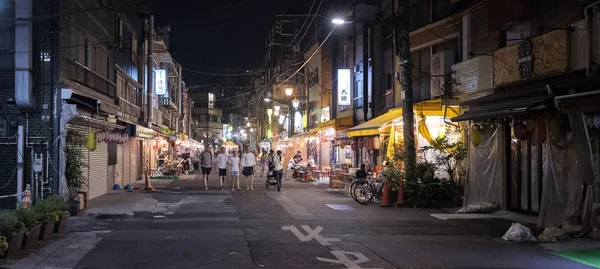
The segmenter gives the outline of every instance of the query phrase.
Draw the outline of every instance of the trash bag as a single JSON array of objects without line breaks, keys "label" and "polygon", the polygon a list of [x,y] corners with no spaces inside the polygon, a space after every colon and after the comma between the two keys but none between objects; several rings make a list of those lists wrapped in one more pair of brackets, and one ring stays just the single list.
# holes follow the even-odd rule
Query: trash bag
[{"label": "trash bag", "polygon": [[537,241],[535,237],[533,235],[530,229],[523,225],[519,223],[512,223],[512,224],[508,231],[503,235],[502,239],[507,241],[518,242],[533,241]]},{"label": "trash bag", "polygon": [[542,242],[557,242],[557,239],[559,239],[565,236],[564,232],[560,229],[555,227],[547,227],[549,228],[545,228],[545,230],[536,238]]}]

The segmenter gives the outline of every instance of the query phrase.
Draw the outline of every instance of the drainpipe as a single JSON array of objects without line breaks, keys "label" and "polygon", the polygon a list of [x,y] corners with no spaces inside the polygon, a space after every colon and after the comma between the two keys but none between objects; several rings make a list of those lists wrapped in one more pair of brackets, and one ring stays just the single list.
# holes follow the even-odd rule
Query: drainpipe
[{"label": "drainpipe", "polygon": [[600,0],[585,7],[584,12],[585,19],[586,25],[587,39],[588,47],[586,63],[587,75],[590,76],[590,65],[592,61],[593,49],[592,44],[593,46],[593,18],[589,18],[589,9],[592,8],[597,5],[600,4]]},{"label": "drainpipe", "polygon": [[365,23],[363,27],[363,108],[364,122],[368,121],[368,115],[369,105],[368,101],[369,95],[369,70],[370,34],[372,32],[372,28],[370,24]]},{"label": "drainpipe", "polygon": [[19,202],[21,201],[22,197],[23,186],[24,180],[24,157],[25,151],[24,153],[25,145],[25,130],[23,125],[18,125],[17,152],[17,192],[18,196],[17,197]]},{"label": "drainpipe", "polygon": [[153,85],[154,81],[153,70],[154,59],[153,50],[154,21],[152,13],[148,17],[148,47],[147,78],[148,76],[147,83],[147,127],[152,129],[153,113],[153,103],[154,89]]},{"label": "drainpipe", "polygon": [[[180,64],[178,64],[178,93],[177,98],[178,106],[178,110],[176,119],[177,119],[176,127],[178,132],[180,131],[179,128],[179,124],[180,120],[182,117],[183,113],[182,108],[183,108],[182,103],[183,98],[182,93],[183,95],[182,84],[182,68]],[[183,130],[183,125],[182,128]]]}]

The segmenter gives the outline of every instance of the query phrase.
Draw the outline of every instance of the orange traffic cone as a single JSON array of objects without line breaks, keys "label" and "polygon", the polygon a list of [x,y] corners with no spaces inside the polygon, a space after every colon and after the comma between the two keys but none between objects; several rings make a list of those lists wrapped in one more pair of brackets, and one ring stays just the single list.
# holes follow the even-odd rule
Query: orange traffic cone
[{"label": "orange traffic cone", "polygon": [[405,201],[404,188],[402,180],[399,185],[399,190],[397,199],[396,204],[396,206],[401,207],[407,206],[406,205]]},{"label": "orange traffic cone", "polygon": [[380,205],[382,207],[390,207],[394,206],[390,203],[389,194],[388,185],[387,181],[385,181],[383,190],[382,197]]}]

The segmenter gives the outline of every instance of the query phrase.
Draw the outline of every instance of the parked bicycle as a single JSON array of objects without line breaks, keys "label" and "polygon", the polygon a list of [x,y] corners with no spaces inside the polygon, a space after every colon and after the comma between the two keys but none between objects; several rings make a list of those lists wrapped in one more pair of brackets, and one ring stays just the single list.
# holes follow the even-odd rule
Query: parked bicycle
[{"label": "parked bicycle", "polygon": [[382,200],[384,184],[385,184],[385,180],[373,179],[370,175],[367,179],[357,179],[351,184],[350,189],[350,193],[353,199],[357,202],[362,205],[367,205],[374,201],[375,203],[380,204]]}]

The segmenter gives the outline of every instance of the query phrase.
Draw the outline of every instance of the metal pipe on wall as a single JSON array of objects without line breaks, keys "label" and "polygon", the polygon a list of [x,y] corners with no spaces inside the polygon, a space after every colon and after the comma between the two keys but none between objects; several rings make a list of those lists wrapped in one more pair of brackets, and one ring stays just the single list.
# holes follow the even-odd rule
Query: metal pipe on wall
[{"label": "metal pipe on wall", "polygon": [[154,62],[153,47],[154,23],[154,17],[151,13],[148,17],[148,29],[147,38],[148,38],[147,42],[148,50],[147,48],[148,53],[147,58],[148,58],[147,67],[147,100],[147,127],[152,129],[153,113],[153,101],[154,91],[153,86],[154,80],[153,71],[154,73],[153,66]]},{"label": "metal pipe on wall", "polygon": [[20,125],[18,127],[17,150],[17,194],[19,194],[18,199],[19,203],[23,197],[21,195],[23,190],[24,176],[24,158],[23,154],[25,147],[25,130],[24,126]]}]

